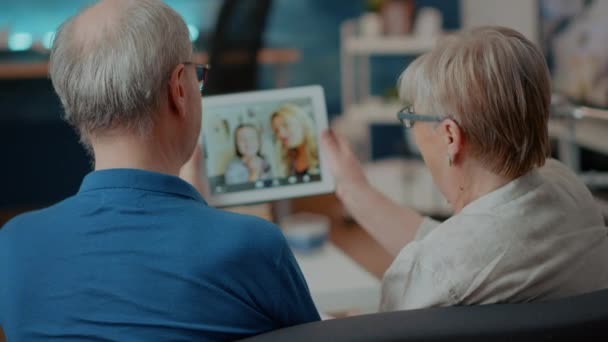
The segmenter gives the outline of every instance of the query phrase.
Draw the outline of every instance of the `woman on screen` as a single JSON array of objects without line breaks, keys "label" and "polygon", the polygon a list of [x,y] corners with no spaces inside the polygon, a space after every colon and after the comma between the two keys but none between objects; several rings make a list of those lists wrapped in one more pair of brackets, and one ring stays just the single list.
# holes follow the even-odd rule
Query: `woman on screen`
[{"label": "woman on screen", "polygon": [[234,136],[235,142],[235,149],[237,158],[230,162],[225,173],[225,180],[226,184],[236,184],[253,182],[259,179],[267,179],[272,177],[271,166],[265,159],[260,152],[262,143],[259,130],[253,124],[241,124],[235,130]]},{"label": "woman on screen", "polygon": [[273,113],[270,118],[270,123],[277,143],[278,159],[280,164],[278,170],[279,177],[300,176],[319,173],[318,167],[319,165],[317,144],[314,133],[312,121],[308,114],[299,107],[291,104],[283,105]]}]

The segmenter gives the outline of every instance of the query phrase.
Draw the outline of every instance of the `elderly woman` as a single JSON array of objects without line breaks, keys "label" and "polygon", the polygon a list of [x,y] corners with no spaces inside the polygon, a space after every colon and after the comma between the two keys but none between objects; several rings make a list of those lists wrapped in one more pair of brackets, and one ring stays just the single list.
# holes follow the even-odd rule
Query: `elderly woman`
[{"label": "elderly woman", "polygon": [[421,216],[413,210],[399,207],[370,186],[352,152],[343,139],[325,131],[322,142],[330,157],[329,162],[337,180],[337,194],[357,221],[396,258],[384,276],[381,310],[394,310],[441,306],[530,301],[574,295],[608,287],[608,231],[589,191],[565,166],[554,160],[547,159],[549,149],[548,124],[550,101],[550,79],[543,55],[536,46],[516,31],[497,27],[484,27],[452,37],[415,61],[405,70],[399,81],[400,97],[408,106],[397,115],[411,133],[436,184],[455,212],[454,216],[442,223]]}]

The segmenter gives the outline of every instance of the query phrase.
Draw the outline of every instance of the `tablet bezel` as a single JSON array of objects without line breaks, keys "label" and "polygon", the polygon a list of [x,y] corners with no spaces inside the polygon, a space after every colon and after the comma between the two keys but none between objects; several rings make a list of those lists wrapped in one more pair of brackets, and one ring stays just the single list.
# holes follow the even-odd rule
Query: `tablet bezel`
[{"label": "tablet bezel", "polygon": [[[261,203],[285,199],[329,193],[335,191],[335,181],[328,165],[326,154],[318,142],[321,181],[315,182],[277,187],[255,189],[219,194],[212,194],[209,188],[206,165],[203,165],[203,174],[204,196],[209,205],[216,207],[225,207]],[[320,142],[321,132],[328,128],[328,119],[324,91],[320,85],[248,92],[203,97],[203,122],[199,139],[199,143],[205,152],[202,163],[206,163],[207,157],[204,138],[205,124],[205,114],[208,108],[218,107],[226,105],[246,105],[260,102],[277,101],[307,98],[312,99],[314,122],[317,130],[316,135],[317,141]]]}]

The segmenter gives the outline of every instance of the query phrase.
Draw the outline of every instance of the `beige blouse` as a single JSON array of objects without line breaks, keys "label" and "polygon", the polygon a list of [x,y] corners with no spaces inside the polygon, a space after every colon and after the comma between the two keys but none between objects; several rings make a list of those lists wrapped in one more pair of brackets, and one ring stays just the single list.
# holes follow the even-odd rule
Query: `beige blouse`
[{"label": "beige blouse", "polygon": [[461,212],[441,224],[426,218],[418,229],[416,239],[404,247],[384,276],[382,290],[381,311],[401,310],[439,306],[482,304],[501,302],[522,302],[562,297],[608,288],[608,231],[600,211],[588,190],[567,167],[554,160],[548,160],[545,166],[521,177],[467,205]]}]

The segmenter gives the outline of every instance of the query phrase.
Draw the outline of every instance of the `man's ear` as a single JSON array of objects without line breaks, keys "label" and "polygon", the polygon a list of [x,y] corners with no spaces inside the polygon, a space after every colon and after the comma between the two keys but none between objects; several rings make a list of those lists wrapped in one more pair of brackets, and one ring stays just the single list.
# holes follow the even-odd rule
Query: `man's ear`
[{"label": "man's ear", "polygon": [[452,119],[447,118],[443,120],[440,124],[440,133],[445,144],[447,148],[447,152],[449,156],[453,161],[457,160],[463,149],[464,145],[464,133],[458,123]]},{"label": "man's ear", "polygon": [[185,87],[186,83],[186,77],[185,68],[183,64],[178,64],[173,70],[170,77],[168,84],[168,101],[169,107],[172,113],[181,116],[186,116],[186,91]]}]

